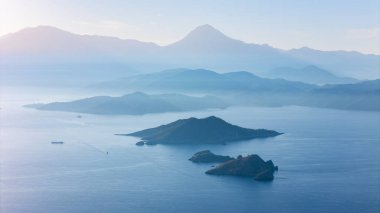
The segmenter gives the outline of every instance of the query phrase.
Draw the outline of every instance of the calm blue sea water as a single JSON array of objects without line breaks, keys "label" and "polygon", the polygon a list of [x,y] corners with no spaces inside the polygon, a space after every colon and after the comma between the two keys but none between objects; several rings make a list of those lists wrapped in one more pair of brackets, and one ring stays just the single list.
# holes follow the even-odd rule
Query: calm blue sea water
[{"label": "calm blue sea water", "polygon": [[[173,113],[139,116],[109,116],[83,115],[79,118],[73,113],[38,111],[21,107],[22,104],[43,100],[47,101],[69,99],[62,96],[35,96],[18,94],[12,95],[3,93],[0,114],[1,163],[0,168],[0,212],[34,212],[38,213],[65,212],[244,212],[380,212],[380,112],[359,112],[297,107],[269,108],[256,108],[238,107],[222,110],[181,113]],[[246,141],[225,145],[209,145],[187,146],[160,145],[139,147],[134,145],[138,138],[115,136],[114,133],[126,133],[174,121],[181,118],[196,117],[204,117],[216,115],[231,123],[250,128],[267,128],[286,133],[273,139]],[[266,160],[272,159],[279,168],[274,181],[269,183],[256,182],[249,178],[208,176],[203,173],[213,165],[198,165],[187,160],[193,153],[207,148],[215,153],[235,156],[239,154],[258,154]],[[53,145],[49,143],[55,140],[65,141],[64,145]]]}]

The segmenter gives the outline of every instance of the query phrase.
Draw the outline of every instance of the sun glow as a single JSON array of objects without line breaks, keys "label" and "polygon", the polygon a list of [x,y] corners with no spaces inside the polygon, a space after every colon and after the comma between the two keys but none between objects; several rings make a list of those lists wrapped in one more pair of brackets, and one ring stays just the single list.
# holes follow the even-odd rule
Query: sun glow
[{"label": "sun glow", "polygon": [[0,0],[0,16],[1,20],[0,35],[2,35],[17,31],[23,28],[49,24],[49,23],[53,25],[56,18],[51,13],[50,9],[53,3],[48,1],[35,1],[13,0]]}]

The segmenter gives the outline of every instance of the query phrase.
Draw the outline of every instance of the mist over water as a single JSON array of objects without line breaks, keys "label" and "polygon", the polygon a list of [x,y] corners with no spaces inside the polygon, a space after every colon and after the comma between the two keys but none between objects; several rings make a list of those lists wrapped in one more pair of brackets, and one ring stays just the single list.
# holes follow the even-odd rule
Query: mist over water
[{"label": "mist over water", "polygon": [[[289,106],[273,108],[245,107],[231,107],[224,110],[211,110],[177,113],[151,114],[140,116],[106,116],[81,114],[82,118],[77,117],[78,113],[42,111],[21,107],[22,105],[39,101],[70,100],[87,95],[64,91],[32,88],[2,89],[0,117],[1,141],[0,187],[1,191],[0,212],[206,212],[380,212],[380,132],[380,112],[349,111]],[[195,117],[201,118],[214,115],[229,122],[243,127],[272,129],[286,134],[273,138],[238,142],[225,145],[159,145],[138,147],[134,145],[140,139],[131,137],[115,136],[114,133],[127,133],[168,123],[182,118]],[[267,183],[257,182],[249,178],[209,176],[203,173],[213,164],[195,164],[187,160],[195,153],[207,149],[217,154],[236,156],[240,154],[258,154],[265,160],[272,160],[279,168],[274,181]],[[50,141],[64,141],[64,145],[52,145]]]},{"label": "mist over water", "polygon": [[1,0],[0,54],[0,213],[81,213],[85,212],[180,213],[259,213],[263,212],[286,213],[380,213],[380,30],[379,26],[380,0],[351,1],[289,1],[285,3],[269,1],[152,1],[83,1]]}]

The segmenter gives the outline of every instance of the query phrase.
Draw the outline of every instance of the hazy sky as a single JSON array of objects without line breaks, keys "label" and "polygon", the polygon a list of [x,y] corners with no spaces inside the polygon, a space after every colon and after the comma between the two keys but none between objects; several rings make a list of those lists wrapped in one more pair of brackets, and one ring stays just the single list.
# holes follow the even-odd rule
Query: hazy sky
[{"label": "hazy sky", "polygon": [[27,27],[41,25],[49,25],[80,34],[95,34],[129,38],[145,41],[151,41],[162,45],[176,41],[197,26],[204,24],[210,24],[231,37],[252,43],[265,44],[284,49],[297,48],[305,46],[325,50],[355,50],[366,53],[373,53],[380,54],[380,0],[212,0],[162,0],[158,1],[134,0],[0,0],[1,25],[0,36]]}]

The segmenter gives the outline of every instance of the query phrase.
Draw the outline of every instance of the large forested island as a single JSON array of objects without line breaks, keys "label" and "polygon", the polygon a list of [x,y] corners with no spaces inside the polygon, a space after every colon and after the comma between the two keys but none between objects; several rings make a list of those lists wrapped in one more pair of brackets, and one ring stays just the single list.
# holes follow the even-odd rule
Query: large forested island
[{"label": "large forested island", "polygon": [[45,104],[35,104],[25,105],[25,107],[35,108],[39,110],[60,111],[108,115],[141,115],[151,113],[178,112],[186,111],[201,110],[213,108],[224,108],[228,106],[226,103],[218,98],[211,96],[196,97],[178,94],[169,94],[151,95],[140,92],[133,93],[118,97],[104,96],[98,96],[87,98],[66,102],[56,102]]},{"label": "large forested island", "polygon": [[277,136],[283,134],[272,130],[260,129],[249,129],[230,124],[223,120],[214,116],[211,116],[206,118],[200,119],[195,118],[181,119],[171,123],[157,127],[144,130],[128,134],[118,134],[120,135],[124,135],[140,137],[146,144],[221,144],[238,141],[248,140],[258,138],[264,138]]}]

